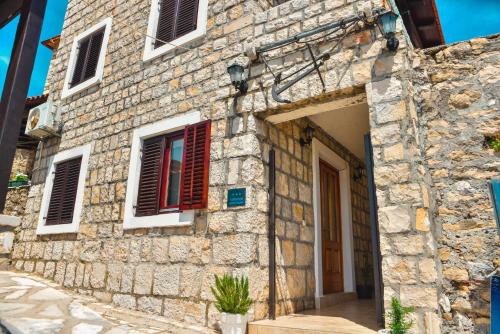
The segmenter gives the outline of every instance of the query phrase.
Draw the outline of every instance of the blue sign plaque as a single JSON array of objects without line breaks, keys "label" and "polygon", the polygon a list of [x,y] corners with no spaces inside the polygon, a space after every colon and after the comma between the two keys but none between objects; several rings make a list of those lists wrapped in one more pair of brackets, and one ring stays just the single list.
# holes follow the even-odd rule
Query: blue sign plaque
[{"label": "blue sign plaque", "polygon": [[227,205],[228,207],[245,206],[246,202],[246,188],[235,188],[233,189],[229,189],[228,192],[228,198]]}]

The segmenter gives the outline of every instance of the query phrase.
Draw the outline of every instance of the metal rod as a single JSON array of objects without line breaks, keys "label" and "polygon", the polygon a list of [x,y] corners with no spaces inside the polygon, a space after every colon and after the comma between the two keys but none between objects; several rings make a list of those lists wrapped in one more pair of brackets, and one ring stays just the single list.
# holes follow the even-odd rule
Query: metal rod
[{"label": "metal rod", "polygon": [[276,311],[275,307],[276,303],[276,241],[275,218],[275,151],[272,147],[269,152],[269,228],[268,226],[269,259],[269,319],[276,320]]},{"label": "metal rod", "polygon": [[368,191],[369,201],[371,232],[372,251],[375,298],[376,314],[377,322],[380,327],[384,328],[384,326],[383,286],[381,272],[380,245],[379,236],[376,191],[374,180],[373,163],[373,147],[372,147],[370,134],[369,133],[364,136],[365,155],[368,183]]},{"label": "metal rod", "polygon": [[319,66],[317,62],[313,52],[309,44],[310,43],[306,43],[308,49],[311,56],[312,60],[314,64],[314,68],[315,68],[318,75],[321,81],[323,89],[324,92],[325,90],[325,83],[321,74],[320,69],[319,71]]},{"label": "metal rod", "polygon": [[329,30],[344,26],[344,25],[364,19],[365,17],[364,12],[356,15],[350,16],[346,18],[339,21],[323,25],[309,31],[303,32],[287,38],[283,40],[266,44],[257,48],[256,49],[257,54],[268,51],[272,49],[286,45],[300,40],[319,33]]},{"label": "metal rod", "polygon": [[[7,188],[14,157],[26,99],[41,31],[47,0],[25,0],[21,7],[20,14],[20,18],[17,29],[14,46],[7,73],[0,103],[0,156],[2,159],[0,166],[0,213],[4,209],[7,192]],[[16,0],[10,0],[11,3]]]}]

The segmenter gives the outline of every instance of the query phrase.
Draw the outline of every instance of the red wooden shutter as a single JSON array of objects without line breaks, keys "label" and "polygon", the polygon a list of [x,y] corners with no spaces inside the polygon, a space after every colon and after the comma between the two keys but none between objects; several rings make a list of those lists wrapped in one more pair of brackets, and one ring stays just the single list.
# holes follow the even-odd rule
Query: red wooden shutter
[{"label": "red wooden shutter", "polygon": [[163,45],[192,31],[196,30],[197,26],[198,8],[198,0],[161,0],[159,12],[158,23],[155,44],[155,48]]},{"label": "red wooden shutter", "polygon": [[84,75],[83,80],[84,81],[95,76],[98,62],[101,51],[102,44],[104,35],[104,29],[102,29],[97,32],[93,34],[91,38],[91,42],[87,58],[87,61]]},{"label": "red wooden shutter", "polygon": [[184,134],[184,153],[182,169],[182,177],[180,193],[180,210],[207,208],[208,185],[208,178],[210,155],[210,141],[211,121],[210,120],[192,125],[186,127]]},{"label": "red wooden shutter", "polygon": [[165,148],[165,139],[163,136],[149,139],[144,141],[142,152],[142,160],[138,192],[135,216],[144,216],[155,215],[159,213],[159,200],[161,185],[161,180],[163,160]]},{"label": "red wooden shutter", "polygon": [[82,157],[73,159],[56,164],[54,179],[48,211],[45,224],[47,225],[68,224],[72,223],[79,177]]}]

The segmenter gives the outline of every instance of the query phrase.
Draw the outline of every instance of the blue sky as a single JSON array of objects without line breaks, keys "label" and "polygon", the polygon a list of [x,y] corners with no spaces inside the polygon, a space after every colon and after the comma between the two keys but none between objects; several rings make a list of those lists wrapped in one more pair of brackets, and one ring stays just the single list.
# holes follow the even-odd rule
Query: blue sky
[{"label": "blue sky", "polygon": [[[44,21],[41,34],[40,41],[48,39],[60,33],[62,28],[67,4],[67,0],[48,0]],[[50,50],[43,45],[39,45],[35,61],[35,65],[31,80],[28,96],[39,95],[42,93],[52,54]],[[11,55],[12,47],[14,43],[15,35],[19,19],[16,18],[0,30],[0,63],[0,92],[3,88],[9,60]]]},{"label": "blue sky", "polygon": [[[436,0],[445,39],[446,43],[450,43],[500,32],[500,0]],[[60,33],[68,0],[48,0],[47,9],[41,36],[42,41]],[[51,51],[43,46],[39,46],[28,96],[38,95],[42,93],[51,57]],[[18,19],[15,19],[0,30],[0,75],[0,92],[3,88],[7,68],[15,35]]]},{"label": "blue sky", "polygon": [[488,35],[500,32],[500,0],[436,0],[441,23],[446,43],[467,40],[471,38]]}]

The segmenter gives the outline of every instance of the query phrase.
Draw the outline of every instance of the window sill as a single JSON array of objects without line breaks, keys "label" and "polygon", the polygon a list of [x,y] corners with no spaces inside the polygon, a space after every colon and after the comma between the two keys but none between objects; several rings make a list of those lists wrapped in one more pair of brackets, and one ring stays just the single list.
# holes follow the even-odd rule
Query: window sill
[{"label": "window sill", "polygon": [[158,48],[154,48],[153,43],[154,39],[150,37],[146,37],[146,46],[144,52],[143,61],[147,62],[170,52],[178,48],[202,38],[206,36],[206,29],[198,29],[187,34],[168,43],[172,44],[166,44]]},{"label": "window sill", "polygon": [[79,225],[77,224],[61,224],[59,225],[40,225],[37,227],[36,234],[39,235],[59,234],[70,233],[78,233],[79,229]]},{"label": "window sill", "polygon": [[74,87],[70,88],[66,86],[64,88],[61,95],[61,99],[64,99],[81,92],[85,90],[101,83],[102,79],[101,77],[96,76],[83,82]]},{"label": "window sill", "polygon": [[142,228],[167,227],[176,227],[189,226],[193,224],[194,220],[194,210],[188,210],[190,211],[179,212],[163,213],[158,215],[152,216],[135,217],[135,216],[124,219],[123,228],[124,230]]}]

